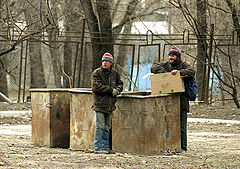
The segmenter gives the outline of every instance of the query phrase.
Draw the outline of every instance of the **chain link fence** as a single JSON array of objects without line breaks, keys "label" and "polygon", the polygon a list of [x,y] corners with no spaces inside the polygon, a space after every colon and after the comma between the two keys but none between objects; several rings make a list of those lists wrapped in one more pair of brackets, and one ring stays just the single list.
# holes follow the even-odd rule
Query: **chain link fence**
[{"label": "chain link fence", "polygon": [[[7,91],[0,91],[10,99],[15,102],[17,101],[24,102],[27,96],[31,96],[30,95],[29,89],[33,87],[36,88],[40,88],[43,86],[37,85],[33,86],[31,76],[34,70],[34,65],[38,67],[42,66],[43,73],[41,72],[35,72],[35,76],[39,76],[44,75],[44,77],[40,77],[44,82],[46,88],[57,88],[72,87],[73,83],[73,74],[74,70],[78,70],[80,64],[75,64],[75,62],[79,62],[79,58],[75,56],[79,55],[77,51],[78,42],[64,41],[51,41],[25,41],[15,47],[17,48],[13,51],[1,57],[1,63],[2,72],[4,72],[6,77]],[[2,75],[1,77],[1,83],[5,83]],[[39,82],[39,84],[43,84],[43,82]],[[37,60],[32,58],[39,58]],[[41,62],[43,64],[38,64]],[[38,71],[42,69],[37,69]]]},{"label": "chain link fence", "polygon": [[[1,92],[14,101],[18,101],[22,102],[26,100],[26,97],[30,95],[29,88],[40,88],[44,86],[47,88],[68,88],[75,87],[90,88],[90,78],[92,71],[94,61],[92,47],[94,44],[88,39],[86,39],[83,45],[78,38],[74,41],[69,40],[55,41],[39,41],[27,40],[17,45],[15,50],[1,57],[1,67],[0,72],[1,84],[0,82]],[[114,53],[114,67],[120,72],[122,80],[124,81],[124,91],[147,91],[151,89],[150,78],[148,77],[143,80],[143,76],[150,73],[150,68],[153,63],[159,61],[168,60],[168,53],[171,47],[175,46],[179,48],[183,51],[182,58],[184,61],[189,62],[196,70],[197,43],[193,41],[184,42],[184,37],[175,37],[168,38],[164,36],[153,37],[153,35],[127,35],[119,35],[113,44]],[[212,88],[217,88],[218,82],[216,77],[212,73],[211,77],[214,83]],[[7,45],[8,41],[1,41],[0,45],[2,51]],[[38,75],[38,84],[33,84],[33,78]],[[232,56],[237,55],[235,47],[232,51]],[[236,68],[239,63],[236,60],[234,63]],[[215,52],[216,56],[220,51]],[[38,68],[42,66],[42,70]],[[4,91],[5,87],[8,91]],[[37,70],[37,73],[32,73]],[[44,85],[42,85],[44,80]]]}]

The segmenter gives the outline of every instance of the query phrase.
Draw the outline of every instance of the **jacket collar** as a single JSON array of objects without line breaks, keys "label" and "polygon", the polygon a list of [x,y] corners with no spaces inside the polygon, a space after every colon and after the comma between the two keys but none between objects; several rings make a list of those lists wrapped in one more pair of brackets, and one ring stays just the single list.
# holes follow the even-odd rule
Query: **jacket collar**
[{"label": "jacket collar", "polygon": [[101,69],[104,70],[102,71],[107,73],[108,72],[110,73],[112,69],[112,65],[109,70],[108,69],[104,69],[101,65]]}]

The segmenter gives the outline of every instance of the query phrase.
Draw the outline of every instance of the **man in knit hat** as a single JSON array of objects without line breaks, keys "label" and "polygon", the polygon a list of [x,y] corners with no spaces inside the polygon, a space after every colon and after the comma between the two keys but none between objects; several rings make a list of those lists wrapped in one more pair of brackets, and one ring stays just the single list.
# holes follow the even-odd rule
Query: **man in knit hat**
[{"label": "man in knit hat", "polygon": [[[183,62],[181,59],[181,50],[175,47],[172,47],[168,54],[169,56],[169,60],[164,62],[156,63],[153,64],[151,68],[151,72],[154,73],[160,73],[171,72],[172,75],[175,75],[179,71],[181,76],[185,76],[194,77],[195,75],[195,71],[187,62]],[[180,110],[181,138],[181,147],[182,151],[187,151],[187,114],[189,110],[189,101],[187,97],[186,97],[184,93],[182,93],[180,97]]]},{"label": "man in knit hat", "polygon": [[91,76],[91,83],[93,95],[93,105],[92,107],[95,112],[96,116],[96,124],[94,142],[94,153],[99,154],[111,154],[116,152],[111,150],[110,146],[109,135],[111,127],[112,121],[112,113],[116,108],[115,104],[117,100],[116,96],[122,92],[123,88],[123,83],[120,79],[119,73],[112,67],[113,61],[113,56],[109,53],[105,53],[102,58],[102,66],[94,70]]}]

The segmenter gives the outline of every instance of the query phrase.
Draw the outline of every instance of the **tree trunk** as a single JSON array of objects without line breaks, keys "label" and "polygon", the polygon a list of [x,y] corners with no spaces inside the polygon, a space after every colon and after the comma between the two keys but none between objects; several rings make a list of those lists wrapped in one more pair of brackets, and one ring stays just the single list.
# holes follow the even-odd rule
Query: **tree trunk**
[{"label": "tree trunk", "polygon": [[93,59],[92,70],[96,69],[99,65],[99,62],[101,62],[96,59],[99,58],[99,51],[101,50],[100,39],[99,40],[100,35],[97,33],[95,32],[99,32],[98,21],[96,16],[93,11],[93,8],[91,0],[87,1],[83,0],[79,0],[81,1],[82,10],[83,8],[86,19],[89,31],[90,31],[91,41],[93,43],[92,46],[92,57]]},{"label": "tree trunk", "polygon": [[41,43],[39,42],[29,42],[29,54],[30,58],[31,76],[31,88],[46,88],[47,86],[45,80],[43,66],[42,62],[41,47]]},{"label": "tree trunk", "polygon": [[[5,63],[6,63],[6,59],[3,57],[1,57],[0,70],[0,92],[4,94],[4,95],[8,97],[8,85],[6,76],[7,74],[3,68],[3,64],[2,66],[3,63],[5,67],[6,66]],[[2,12],[1,14],[2,9],[2,5],[3,5],[1,0],[0,1],[0,32],[2,29]],[[0,102],[5,101],[4,99],[0,97]]]},{"label": "tree trunk", "polygon": [[240,104],[239,103],[237,91],[236,87],[234,87],[233,90],[233,95],[232,95],[235,105],[236,103],[237,108],[240,108]]},{"label": "tree trunk", "polygon": [[49,38],[50,42],[49,43],[50,46],[49,51],[50,49],[51,62],[53,69],[54,79],[55,85],[57,88],[61,88],[62,87],[61,82],[61,68],[60,55],[61,57],[60,53],[59,44],[58,42],[53,42],[57,40],[57,29],[53,29],[55,30],[50,30],[49,33]]},{"label": "tree trunk", "polygon": [[235,31],[237,32],[237,34],[239,42],[240,44],[240,24],[238,18],[238,13],[236,8],[235,5],[232,4],[231,0],[225,0],[229,8],[232,15],[232,19]]},{"label": "tree trunk", "polygon": [[[45,80],[41,51],[41,42],[32,42],[30,38],[29,45],[30,67],[31,67],[31,88],[47,88]],[[39,15],[40,4],[38,0],[31,1],[31,5],[28,1],[23,1],[23,9],[26,20],[28,27],[28,33],[31,34],[39,32],[40,34],[39,36],[34,38],[34,40],[41,40],[41,32],[42,34],[41,28],[43,27],[42,16]],[[35,8],[32,7],[33,4]],[[41,7],[41,11],[43,10]]]},{"label": "tree trunk", "polygon": [[70,77],[72,76],[72,56],[73,58],[72,54],[73,56],[72,48],[72,44],[70,43],[66,43],[68,42],[64,43],[64,73],[68,76],[64,76],[64,87],[66,88],[70,88],[70,84],[71,82],[69,78]]},{"label": "tree trunk", "polygon": [[[6,63],[5,60],[7,59],[2,59],[3,57],[1,58],[0,69],[0,92],[6,96],[8,97],[8,85],[6,76],[7,74],[3,68],[1,63],[5,64],[3,65],[6,66],[5,63]],[[5,98],[4,100],[1,96],[0,98],[0,102],[6,101],[5,100]]]},{"label": "tree trunk", "polygon": [[[97,64],[98,67],[101,66],[101,59],[104,53],[107,52],[111,53],[114,57],[113,45],[112,43],[114,42],[113,35],[112,22],[111,18],[110,5],[109,0],[96,0],[97,11],[98,13],[99,24],[101,35],[100,35],[101,37],[102,47],[100,52],[98,56],[96,56]],[[106,43],[108,44],[103,44]]]},{"label": "tree trunk", "polygon": [[207,55],[207,50],[206,33],[207,29],[206,16],[206,0],[197,0],[197,42],[198,42],[197,49],[197,60],[198,58],[197,65],[197,73],[196,77],[198,85],[198,92],[199,100],[203,101],[205,96],[205,91],[206,83],[205,79],[206,73],[206,64],[205,66]]},{"label": "tree trunk", "polygon": [[[111,23],[110,13],[109,9],[110,9],[108,0],[100,1],[102,0],[97,0],[96,3],[99,21],[98,21],[97,17],[94,12],[92,4],[93,3],[89,0],[90,1],[81,0],[82,10],[83,8],[89,31],[92,33],[90,33],[92,45],[92,54],[93,59],[92,70],[96,69],[97,67],[101,66],[101,59],[104,52],[109,52],[113,54],[113,45],[110,45],[102,44],[99,42],[109,43],[113,43],[112,26],[112,21]],[[101,41],[100,41],[100,37],[105,39]],[[99,34],[95,32],[100,32],[100,34]]]},{"label": "tree trunk", "polygon": [[[71,39],[70,37],[66,37],[65,39],[66,41],[64,44],[64,73],[65,75],[63,79],[64,79],[64,87],[69,89],[71,82],[69,78],[70,77],[72,77],[72,68],[73,50],[73,44],[71,43],[66,42],[72,40]],[[65,15],[64,26],[64,31],[67,32],[72,31],[76,31],[76,23],[77,23],[75,19],[77,19],[78,18],[74,18],[73,8],[72,5],[71,0],[65,0],[65,4],[64,11]],[[76,78],[75,84],[77,84],[77,80]]]},{"label": "tree trunk", "polygon": [[[54,25],[56,26],[52,29],[48,31],[49,38],[50,42],[49,41],[50,47],[51,63],[53,67],[54,80],[56,88],[60,88],[62,87],[61,82],[61,71],[60,52],[59,43],[53,41],[57,41],[58,32],[57,25]],[[57,21],[58,19],[57,9],[57,5],[56,1],[50,1],[52,8],[52,14],[54,21]]]}]

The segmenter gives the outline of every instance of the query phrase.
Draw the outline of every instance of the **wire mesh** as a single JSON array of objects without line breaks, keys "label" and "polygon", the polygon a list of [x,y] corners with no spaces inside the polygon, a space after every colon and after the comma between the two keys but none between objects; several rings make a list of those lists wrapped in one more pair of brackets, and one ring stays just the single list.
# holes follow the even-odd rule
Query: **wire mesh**
[{"label": "wire mesh", "polygon": [[[30,95],[29,89],[33,87],[37,88],[42,87],[32,83],[33,69],[33,65],[42,66],[42,72],[39,72],[39,76],[44,75],[39,79],[44,79],[45,87],[50,88],[83,87],[91,87],[90,78],[93,68],[94,58],[93,54],[93,43],[91,43],[89,38],[86,38],[83,47],[79,39],[75,41],[66,40],[58,41],[25,41],[16,46],[15,50],[1,57],[1,67],[0,71],[1,77],[1,92],[5,94],[14,101],[25,101],[26,96]],[[145,91],[151,89],[149,76],[145,79],[141,78],[145,75],[150,72],[150,68],[153,63],[159,61],[168,60],[168,53],[171,47],[175,46],[179,48],[183,51],[182,58],[184,61],[189,62],[196,70],[197,43],[193,40],[189,39],[185,40],[179,36],[169,38],[162,35],[123,35],[118,35],[118,37],[113,44],[114,66],[120,73],[121,77],[124,82],[124,90]],[[230,49],[234,67],[233,71],[236,77],[239,70],[239,65],[238,52],[239,46],[234,46]],[[228,63],[221,51],[228,53],[227,47],[223,45],[219,49],[215,51],[215,57],[222,58],[221,61],[223,67],[228,65],[222,63]],[[218,88],[218,82],[212,72],[209,78],[212,78],[214,83],[212,88]],[[3,50],[7,47],[7,41],[1,41],[0,45],[0,49]],[[7,87],[3,85],[4,80],[6,81]],[[31,60],[31,58],[36,58],[42,56],[36,60]],[[99,52],[94,52],[98,54],[102,53],[101,49]],[[7,88],[7,92],[2,89]],[[40,80],[39,85],[43,82]],[[5,70],[3,72],[3,66]]]}]

